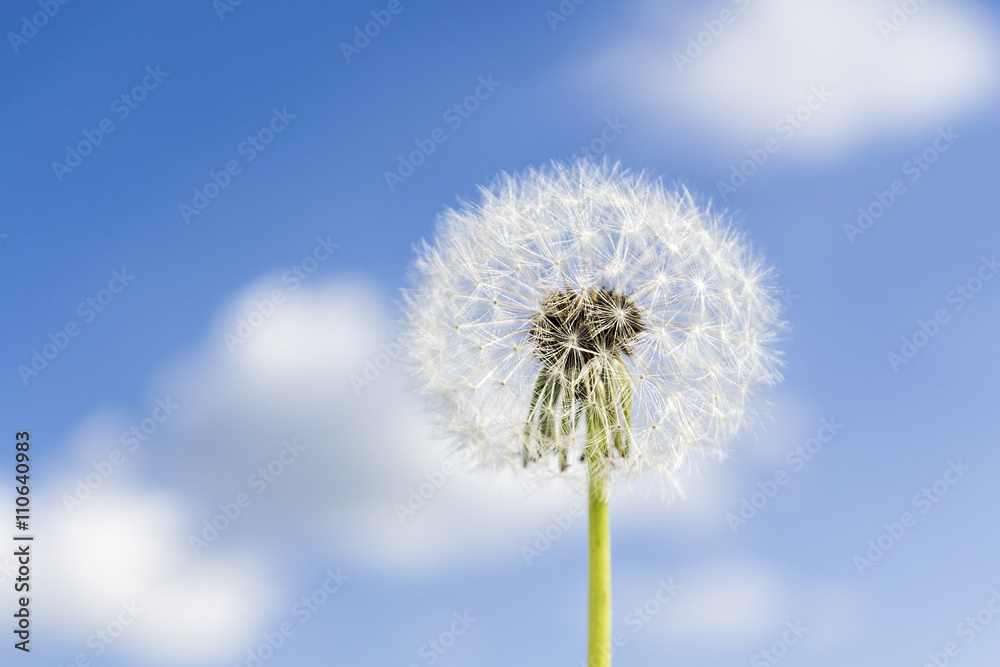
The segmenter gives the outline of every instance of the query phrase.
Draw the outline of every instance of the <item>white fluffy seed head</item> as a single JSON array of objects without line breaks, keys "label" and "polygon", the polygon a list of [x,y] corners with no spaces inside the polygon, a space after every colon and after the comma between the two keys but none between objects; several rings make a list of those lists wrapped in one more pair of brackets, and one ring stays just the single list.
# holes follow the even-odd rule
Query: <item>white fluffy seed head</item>
[{"label": "white fluffy seed head", "polygon": [[535,479],[562,475],[582,487],[596,447],[586,434],[600,426],[610,433],[602,462],[611,477],[627,476],[648,467],[662,471],[671,482],[691,451],[721,455],[728,441],[754,416],[757,391],[780,380],[775,340],[783,324],[770,270],[718,215],[698,209],[687,191],[670,192],[660,182],[606,163],[580,162],[502,176],[481,192],[481,202],[446,211],[439,218],[434,243],[419,247],[412,288],[404,291],[404,340],[415,381],[430,401],[439,431],[455,438],[456,446],[487,467],[512,465]]}]

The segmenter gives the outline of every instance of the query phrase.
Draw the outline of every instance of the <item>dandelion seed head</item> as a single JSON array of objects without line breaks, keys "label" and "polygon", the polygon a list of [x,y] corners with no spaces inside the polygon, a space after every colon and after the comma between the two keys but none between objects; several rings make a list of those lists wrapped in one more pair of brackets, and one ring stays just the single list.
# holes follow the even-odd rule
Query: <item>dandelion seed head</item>
[{"label": "dandelion seed head", "polygon": [[[502,176],[481,191],[480,201],[444,211],[438,220],[434,243],[418,246],[412,288],[403,292],[404,336],[411,373],[430,407],[440,433],[454,437],[457,447],[488,467],[512,465],[537,480],[557,476],[583,481],[588,461],[599,460],[610,476],[627,475],[652,467],[672,478],[694,450],[717,456],[756,413],[759,390],[780,380],[776,337],[781,328],[780,308],[770,269],[718,214],[698,208],[685,190],[669,191],[661,182],[610,164],[585,161]],[[587,438],[588,429],[608,433],[603,445]]]}]

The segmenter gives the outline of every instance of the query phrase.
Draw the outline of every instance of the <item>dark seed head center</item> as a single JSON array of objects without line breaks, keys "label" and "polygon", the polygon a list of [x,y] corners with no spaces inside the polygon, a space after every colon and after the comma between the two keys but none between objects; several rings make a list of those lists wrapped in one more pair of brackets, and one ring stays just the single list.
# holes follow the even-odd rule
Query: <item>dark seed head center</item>
[{"label": "dark seed head center", "polygon": [[575,375],[589,361],[600,354],[617,356],[630,353],[630,345],[644,329],[641,311],[629,295],[604,289],[591,289],[575,291],[550,292],[542,304],[542,311],[534,317],[531,332],[536,354],[545,366],[553,370]]}]

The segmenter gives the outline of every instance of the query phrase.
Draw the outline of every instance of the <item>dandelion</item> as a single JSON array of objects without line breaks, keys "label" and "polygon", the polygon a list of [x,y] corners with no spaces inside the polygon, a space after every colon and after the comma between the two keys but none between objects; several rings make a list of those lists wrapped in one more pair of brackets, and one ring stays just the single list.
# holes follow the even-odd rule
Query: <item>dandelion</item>
[{"label": "dandelion", "polygon": [[699,209],[686,191],[670,192],[660,182],[607,163],[579,162],[501,176],[481,193],[481,202],[446,211],[439,218],[434,243],[419,247],[413,288],[404,292],[405,339],[414,376],[430,405],[440,431],[453,437],[458,448],[487,468],[509,466],[538,481],[558,476],[589,496],[590,591],[588,665],[595,667],[610,665],[610,548],[607,501],[613,483],[652,468],[672,482],[692,451],[721,456],[726,445],[755,414],[757,391],[780,380],[774,342],[780,326],[780,306],[768,267],[719,216]]}]

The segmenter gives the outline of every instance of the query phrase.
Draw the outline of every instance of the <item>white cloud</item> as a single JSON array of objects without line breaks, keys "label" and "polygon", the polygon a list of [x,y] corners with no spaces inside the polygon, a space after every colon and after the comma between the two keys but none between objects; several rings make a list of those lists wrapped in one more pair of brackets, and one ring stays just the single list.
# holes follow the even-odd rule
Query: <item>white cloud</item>
[{"label": "white cloud", "polygon": [[[921,8],[898,30],[883,36],[878,21],[891,19],[893,2],[865,0],[737,0],[696,9],[698,13],[681,17],[656,3],[645,8],[641,21],[616,45],[600,53],[584,68],[590,89],[595,78],[634,106],[643,118],[669,120],[673,136],[677,125],[697,128],[746,148],[770,136],[787,141],[775,124],[806,101],[812,87],[824,86],[833,94],[794,135],[794,144],[784,149],[829,154],[877,137],[952,122],[994,93],[998,68],[996,37],[978,12],[961,3],[911,3]],[[706,30],[705,21],[713,22],[717,36],[702,34],[703,50],[692,47],[693,60],[679,66],[674,57],[688,48],[687,38]],[[717,21],[723,8],[732,11],[733,19],[727,26]]]},{"label": "white cloud", "polygon": [[92,660],[112,647],[130,655],[153,655],[177,664],[227,658],[252,640],[252,630],[268,617],[274,593],[261,564],[248,556],[195,559],[185,546],[185,518],[180,504],[170,495],[124,488],[119,484],[91,498],[71,515],[57,502],[41,508],[37,533],[46,536],[44,547],[36,550],[36,594],[47,611],[43,621],[57,624],[47,632],[59,632]]}]

